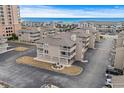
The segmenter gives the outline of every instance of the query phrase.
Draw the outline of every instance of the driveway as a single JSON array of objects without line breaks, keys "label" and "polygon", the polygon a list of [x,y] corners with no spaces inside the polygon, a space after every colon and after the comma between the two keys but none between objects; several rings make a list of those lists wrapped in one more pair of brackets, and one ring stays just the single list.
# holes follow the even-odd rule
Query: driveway
[{"label": "driveway", "polygon": [[105,72],[106,68],[109,63],[108,61],[110,50],[112,46],[112,39],[108,40],[105,40],[101,42],[96,44],[96,49],[93,50],[91,49],[88,50],[85,57],[89,62],[84,64],[79,62],[73,63],[76,65],[78,65],[84,67],[85,70],[79,76],[75,76],[73,77],[57,73],[41,69],[35,68],[30,66],[18,64],[15,63],[16,58],[26,55],[27,56],[31,56],[35,57],[36,55],[36,49],[33,47],[30,48],[30,50],[24,52],[20,52],[12,51],[0,55],[0,80],[6,82],[15,87],[26,87],[30,88],[32,87],[36,88],[40,87],[43,83],[47,81],[51,81],[61,87],[74,88],[92,88],[101,87],[104,85],[105,79]]}]

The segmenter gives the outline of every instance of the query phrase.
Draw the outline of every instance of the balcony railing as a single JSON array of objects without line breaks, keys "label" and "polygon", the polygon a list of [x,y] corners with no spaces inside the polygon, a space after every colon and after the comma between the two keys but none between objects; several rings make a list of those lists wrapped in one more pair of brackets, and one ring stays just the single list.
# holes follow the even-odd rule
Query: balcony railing
[{"label": "balcony railing", "polygon": [[62,58],[65,58],[70,59],[76,55],[76,52],[75,52],[70,55],[62,55],[61,53],[60,57]]},{"label": "balcony railing", "polygon": [[70,48],[66,48],[60,47],[60,51],[65,51],[72,52],[75,48],[76,50],[76,46],[74,46]]}]

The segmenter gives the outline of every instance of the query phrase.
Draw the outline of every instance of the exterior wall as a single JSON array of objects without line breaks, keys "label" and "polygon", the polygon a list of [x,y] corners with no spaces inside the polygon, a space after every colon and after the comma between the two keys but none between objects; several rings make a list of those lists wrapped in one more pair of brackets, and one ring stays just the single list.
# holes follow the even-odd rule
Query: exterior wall
[{"label": "exterior wall", "polygon": [[18,33],[19,41],[22,42],[34,43],[39,40],[40,40],[40,33],[36,33],[32,34],[29,32],[30,33],[22,32],[24,33],[20,32]]},{"label": "exterior wall", "polygon": [[0,10],[4,13],[2,15],[5,17],[0,17],[1,18],[4,20],[0,21],[0,26],[1,24],[0,28],[3,28],[1,29],[0,30],[0,35],[5,37],[9,37],[13,34],[11,33],[16,33],[16,31],[21,29],[20,20],[19,22],[20,15],[19,14],[19,10],[18,6],[14,5],[2,5],[1,7],[4,9]]},{"label": "exterior wall", "polygon": [[115,59],[114,67],[119,69],[123,69],[124,67],[124,48],[122,47],[120,48],[116,48],[116,52]]},{"label": "exterior wall", "polygon": [[95,46],[95,41],[96,37],[92,34],[91,36],[90,34],[89,46],[88,47],[93,49]]},{"label": "exterior wall", "polygon": [[[38,56],[34,59],[37,60],[50,63],[55,64],[59,63],[59,64],[67,66],[71,65],[74,61],[72,58],[76,55],[76,52],[74,56],[74,52],[72,55],[68,56],[61,55],[61,52],[68,52],[68,51],[61,49],[60,46],[56,46],[47,44],[47,46],[41,45],[42,44],[37,44],[37,55]],[[40,48],[44,49],[43,50],[43,53],[41,53],[38,49]],[[70,52],[76,49],[73,47],[70,49]],[[48,54],[45,54],[44,51],[47,50],[48,50]],[[70,62],[69,60],[70,58]]]},{"label": "exterior wall", "polygon": [[89,39],[90,41],[89,37],[81,38],[77,37],[76,48],[76,54],[75,58],[77,61],[81,61],[82,63],[84,56],[84,55],[88,48],[89,44]]},{"label": "exterior wall", "polygon": [[83,61],[84,54],[83,49],[84,51],[84,48],[82,44],[83,43],[77,42],[76,45],[76,54],[75,59],[78,61]]},{"label": "exterior wall", "polygon": [[124,40],[122,38],[118,38],[117,40],[116,38],[116,48],[123,47],[123,42]]},{"label": "exterior wall", "polygon": [[31,42],[30,35],[29,33],[22,33],[24,34],[20,33],[19,34],[19,41],[22,42]]},{"label": "exterior wall", "polygon": [[[63,63],[67,64],[68,63],[64,63],[68,61],[63,59],[63,62],[60,56],[60,50],[59,46],[53,46],[49,45],[46,49],[44,46],[43,50],[45,50],[43,51],[48,50],[48,54],[47,55],[43,53],[40,55],[40,51],[38,49],[37,52],[37,59],[41,61],[50,63],[54,64],[58,63],[61,64],[65,64]],[[39,45],[37,45],[37,48],[39,48]]]},{"label": "exterior wall", "polygon": [[0,54],[6,52],[7,50],[8,44],[6,43],[7,39],[3,38],[0,37]]},{"label": "exterior wall", "polygon": [[98,31],[96,34],[96,41],[100,41],[100,33]]}]

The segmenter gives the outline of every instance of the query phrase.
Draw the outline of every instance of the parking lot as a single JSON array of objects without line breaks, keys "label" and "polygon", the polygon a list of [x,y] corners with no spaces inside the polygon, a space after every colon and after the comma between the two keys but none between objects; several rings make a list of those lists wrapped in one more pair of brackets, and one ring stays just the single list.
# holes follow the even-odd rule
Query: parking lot
[{"label": "parking lot", "polygon": [[99,88],[103,86],[104,86],[105,80],[105,72],[106,68],[109,63],[108,61],[109,57],[110,50],[112,46],[112,39],[107,39],[109,40],[104,40],[96,44],[96,49],[93,50],[91,49],[88,50],[85,57],[85,58],[90,62],[86,63],[75,62],[74,65],[78,65],[84,67],[84,72],[77,76],[69,76],[62,74],[57,73],[41,69],[35,68],[30,66],[18,64],[15,62],[16,58],[23,56],[30,56],[35,57],[36,55],[36,48],[35,46],[25,45],[14,44],[14,43],[8,45],[15,47],[20,46],[24,46],[30,48],[29,50],[22,52],[13,51],[7,52],[3,54],[0,54],[0,80],[6,82],[11,85],[18,88],[22,87],[35,88],[39,88],[45,82],[50,81],[56,83],[59,87],[74,88],[94,88],[98,87]]}]

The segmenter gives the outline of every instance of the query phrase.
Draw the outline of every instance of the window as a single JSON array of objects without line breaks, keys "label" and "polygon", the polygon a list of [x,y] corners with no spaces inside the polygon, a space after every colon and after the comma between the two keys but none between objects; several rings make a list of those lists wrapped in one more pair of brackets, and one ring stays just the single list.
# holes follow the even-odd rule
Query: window
[{"label": "window", "polygon": [[61,52],[62,55],[66,55],[66,52]]},{"label": "window", "polygon": [[12,24],[12,22],[9,22],[9,24]]},{"label": "window", "polygon": [[2,22],[2,24],[5,24],[5,22]]},{"label": "window", "polygon": [[7,7],[10,7],[10,5],[7,5]]},{"label": "window", "polygon": [[11,17],[11,15],[8,15],[8,17]]},{"label": "window", "polygon": [[43,51],[46,53],[44,54],[48,54],[48,50]]},{"label": "window", "polygon": [[11,12],[8,12],[8,14],[11,14]]}]

